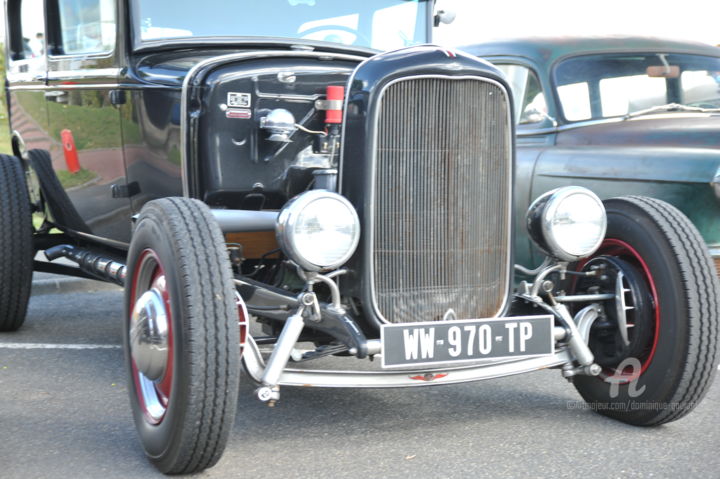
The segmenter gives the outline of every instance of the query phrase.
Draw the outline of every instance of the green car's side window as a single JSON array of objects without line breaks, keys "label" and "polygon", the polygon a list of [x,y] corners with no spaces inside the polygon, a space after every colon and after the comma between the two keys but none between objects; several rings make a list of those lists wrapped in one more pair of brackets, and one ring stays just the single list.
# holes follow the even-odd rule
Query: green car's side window
[{"label": "green car's side window", "polygon": [[515,118],[516,123],[521,125],[526,124],[538,123],[544,120],[548,114],[546,100],[538,78],[535,72],[525,66],[514,64],[495,64],[506,76],[511,86],[516,105]]},{"label": "green car's side window", "polygon": [[692,108],[718,108],[720,104],[720,58],[693,54],[655,53],[638,53],[616,53],[585,55],[561,60],[555,69],[555,81],[564,119],[571,122],[652,113],[658,108],[673,108],[677,111],[676,105]]}]

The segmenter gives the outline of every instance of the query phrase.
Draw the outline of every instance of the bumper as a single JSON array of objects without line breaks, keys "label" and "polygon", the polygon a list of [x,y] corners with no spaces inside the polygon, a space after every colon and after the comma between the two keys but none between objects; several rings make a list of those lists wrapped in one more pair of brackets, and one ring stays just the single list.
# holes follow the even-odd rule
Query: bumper
[{"label": "bumper", "polygon": [[[460,366],[441,368],[400,370],[396,371],[378,370],[321,370],[284,368],[277,385],[288,386],[339,388],[347,387],[356,388],[386,388],[422,386],[463,383],[520,374],[543,369],[558,367],[571,362],[573,358],[568,349],[562,349],[550,356],[517,360],[487,361],[468,366]],[[245,369],[256,382],[261,383],[266,365],[258,347],[250,336],[243,354]]]}]

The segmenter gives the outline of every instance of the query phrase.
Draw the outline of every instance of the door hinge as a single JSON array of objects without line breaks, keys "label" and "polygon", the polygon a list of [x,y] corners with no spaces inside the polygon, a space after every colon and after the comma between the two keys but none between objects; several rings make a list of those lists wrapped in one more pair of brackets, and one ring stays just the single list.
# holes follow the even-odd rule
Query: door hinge
[{"label": "door hinge", "polygon": [[138,182],[133,182],[126,184],[115,184],[111,185],[112,198],[129,198],[136,195],[140,193],[140,188]]},{"label": "door hinge", "polygon": [[126,104],[126,94],[124,90],[111,90],[109,94],[111,104],[116,106]]}]

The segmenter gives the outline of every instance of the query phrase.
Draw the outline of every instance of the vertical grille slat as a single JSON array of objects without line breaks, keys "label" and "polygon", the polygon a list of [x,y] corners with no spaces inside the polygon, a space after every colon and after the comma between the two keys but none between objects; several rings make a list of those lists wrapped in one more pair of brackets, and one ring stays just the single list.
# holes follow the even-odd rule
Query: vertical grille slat
[{"label": "vertical grille slat", "polygon": [[459,319],[497,316],[505,301],[509,279],[511,184],[512,167],[509,125],[509,108],[505,92],[499,85],[481,78],[420,77],[400,80],[387,87],[380,100],[376,137],[372,249],[372,285],[376,308],[385,320],[394,323],[439,320],[452,308]]}]

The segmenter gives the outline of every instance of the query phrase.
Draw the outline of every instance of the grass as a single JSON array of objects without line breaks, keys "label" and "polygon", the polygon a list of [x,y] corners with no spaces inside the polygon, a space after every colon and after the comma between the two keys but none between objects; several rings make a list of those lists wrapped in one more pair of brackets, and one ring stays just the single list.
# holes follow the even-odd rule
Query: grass
[{"label": "grass", "polygon": [[11,151],[10,135],[8,122],[7,115],[3,112],[0,116],[0,153],[5,154],[11,154],[12,150]]},{"label": "grass", "polygon": [[40,112],[46,109],[50,122],[50,136],[58,140],[62,129],[69,127],[75,132],[75,145],[78,150],[110,148],[122,146],[119,129],[120,115],[127,116],[123,122],[123,135],[125,144],[136,144],[141,143],[141,136],[140,131],[136,123],[130,120],[131,113],[129,109],[121,113],[115,108],[102,103],[106,101],[98,91],[71,91],[68,97],[68,104],[47,101],[40,95],[27,95],[22,98],[26,110]]},{"label": "grass", "polygon": [[[40,213],[33,213],[32,219],[33,221],[33,227],[35,231],[38,231],[42,226],[44,222],[45,218],[44,214]],[[52,228],[47,232],[50,234],[62,234],[62,231],[56,228]]]},{"label": "grass", "polygon": [[65,189],[71,188],[82,185],[92,180],[98,176],[90,171],[83,168],[76,173],[72,173],[68,171],[62,170],[56,171],[58,179]]},{"label": "grass", "polygon": [[44,221],[44,217],[42,214],[38,213],[33,213],[33,227],[35,230],[39,230],[42,225]]}]

